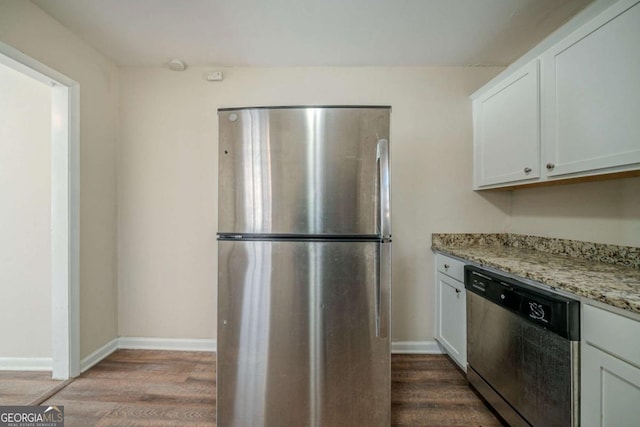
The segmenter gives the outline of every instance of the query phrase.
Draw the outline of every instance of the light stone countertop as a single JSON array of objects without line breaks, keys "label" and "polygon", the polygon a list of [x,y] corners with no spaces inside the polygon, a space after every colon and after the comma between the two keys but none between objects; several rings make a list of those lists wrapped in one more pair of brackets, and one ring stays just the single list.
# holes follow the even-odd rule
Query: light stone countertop
[{"label": "light stone countertop", "polygon": [[584,242],[589,248],[590,255],[568,256],[558,249],[558,245],[569,241],[574,247],[581,242],[553,239],[553,252],[546,252],[545,246],[536,248],[532,245],[522,244],[522,239],[538,239],[537,243],[544,243],[545,239],[531,236],[508,235],[450,234],[434,234],[432,238],[432,249],[443,254],[451,255],[537,282],[622,309],[640,313],[640,269],[633,266],[637,260],[637,248],[621,247],[620,258],[630,256],[630,259],[620,259],[618,264],[599,261],[592,256],[605,246],[608,261],[617,256],[618,252],[612,250],[613,246]]}]

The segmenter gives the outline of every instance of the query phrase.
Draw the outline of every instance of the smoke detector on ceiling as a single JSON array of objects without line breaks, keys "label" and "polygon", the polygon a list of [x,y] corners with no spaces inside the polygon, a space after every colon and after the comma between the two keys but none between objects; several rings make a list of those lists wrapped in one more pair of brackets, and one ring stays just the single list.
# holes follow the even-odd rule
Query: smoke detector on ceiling
[{"label": "smoke detector on ceiling", "polygon": [[182,61],[178,59],[172,59],[168,64],[169,68],[174,71],[184,71],[187,67],[187,65]]}]

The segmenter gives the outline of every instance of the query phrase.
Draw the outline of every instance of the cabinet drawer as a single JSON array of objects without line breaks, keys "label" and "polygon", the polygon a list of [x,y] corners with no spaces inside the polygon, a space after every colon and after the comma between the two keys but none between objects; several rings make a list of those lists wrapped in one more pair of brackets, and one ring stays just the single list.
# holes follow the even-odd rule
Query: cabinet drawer
[{"label": "cabinet drawer", "polygon": [[441,272],[459,281],[464,283],[464,268],[465,264],[461,261],[448,257],[442,255],[438,255],[437,260],[437,271]]},{"label": "cabinet drawer", "polygon": [[586,343],[590,344],[627,362],[640,367],[640,346],[637,345],[640,341],[640,322],[588,305],[583,305],[582,325],[583,339]]}]

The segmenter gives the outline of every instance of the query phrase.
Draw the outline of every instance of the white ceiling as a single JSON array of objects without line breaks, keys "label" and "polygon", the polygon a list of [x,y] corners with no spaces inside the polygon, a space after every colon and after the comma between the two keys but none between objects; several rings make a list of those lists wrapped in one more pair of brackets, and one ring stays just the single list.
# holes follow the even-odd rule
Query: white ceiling
[{"label": "white ceiling", "polygon": [[158,66],[173,58],[179,58],[191,65],[252,66],[363,66],[464,65],[507,65],[531,48],[590,2],[592,0],[32,0],[36,4],[115,62],[123,66]]}]

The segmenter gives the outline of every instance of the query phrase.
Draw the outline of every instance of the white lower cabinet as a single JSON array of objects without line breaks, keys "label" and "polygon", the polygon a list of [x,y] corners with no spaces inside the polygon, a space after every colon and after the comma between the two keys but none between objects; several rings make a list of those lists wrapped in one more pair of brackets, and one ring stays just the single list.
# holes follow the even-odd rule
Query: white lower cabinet
[{"label": "white lower cabinet", "polygon": [[439,254],[436,257],[437,272],[436,277],[436,303],[435,338],[455,362],[466,372],[467,359],[466,344],[466,294],[464,284],[464,262]]},{"label": "white lower cabinet", "polygon": [[635,427],[640,425],[640,322],[588,305],[583,305],[582,328],[583,334],[582,345],[581,382],[581,427]]}]

